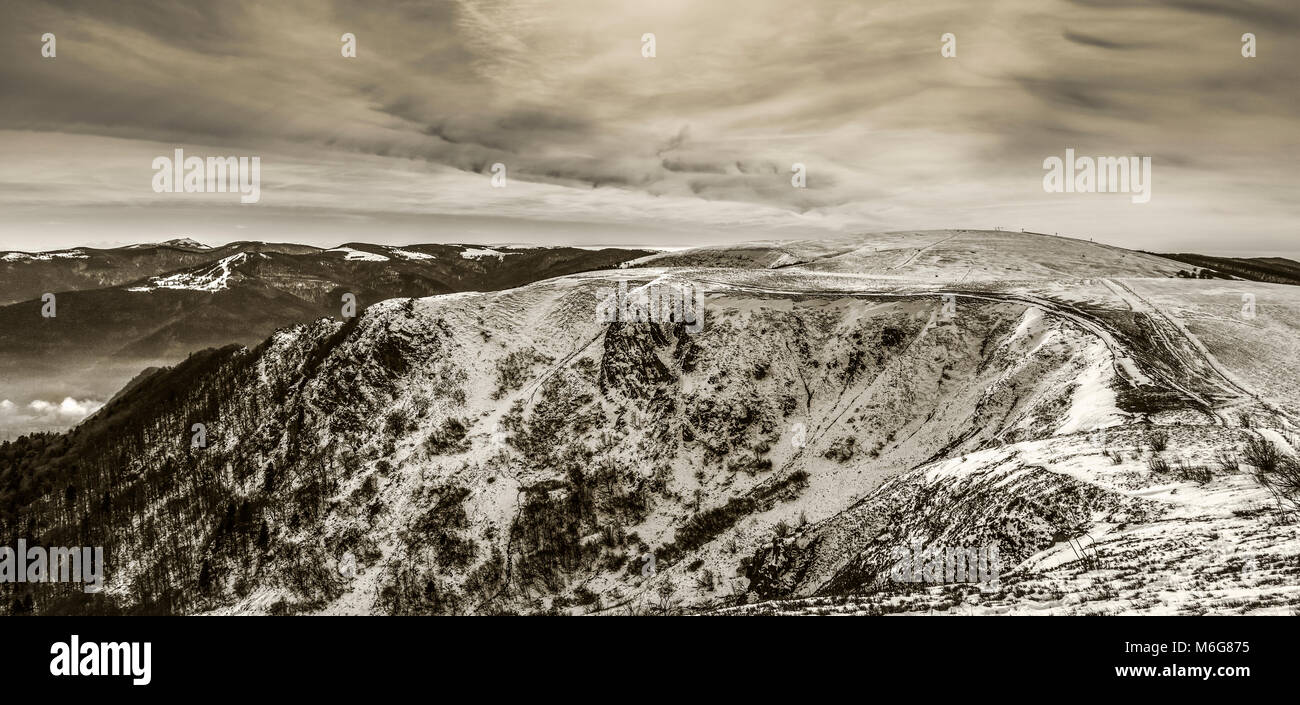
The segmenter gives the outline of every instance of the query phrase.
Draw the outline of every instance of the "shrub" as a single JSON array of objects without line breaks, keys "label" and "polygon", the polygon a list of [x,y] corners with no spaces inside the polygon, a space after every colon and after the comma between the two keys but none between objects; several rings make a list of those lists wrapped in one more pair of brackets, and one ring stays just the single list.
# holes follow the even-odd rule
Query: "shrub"
[{"label": "shrub", "polygon": [[403,408],[395,408],[388,413],[385,420],[385,431],[390,436],[403,436],[408,432],[412,424],[409,414]]},{"label": "shrub", "polygon": [[534,365],[548,363],[554,360],[549,356],[538,352],[530,347],[523,350],[513,351],[496,362],[497,382],[497,388],[492,394],[492,399],[497,400],[511,392],[522,387],[528,379],[528,373]]},{"label": "shrub", "polygon": [[1148,467],[1151,472],[1155,474],[1164,474],[1170,472],[1171,468],[1168,462],[1162,457],[1158,455],[1153,455],[1148,461]]},{"label": "shrub", "polygon": [[906,338],[905,332],[898,328],[890,326],[882,329],[880,335],[881,344],[885,347],[890,348],[894,348],[901,347]]},{"label": "shrub", "polygon": [[463,442],[467,434],[466,426],[461,420],[454,418],[447,418],[440,427],[430,434],[424,443],[426,451],[431,455],[441,455],[463,450]]},{"label": "shrub", "polygon": [[1180,459],[1177,464],[1176,476],[1180,479],[1186,481],[1191,481],[1201,485],[1208,484],[1213,478],[1213,473],[1206,466],[1193,466]]},{"label": "shrub", "polygon": [[1248,440],[1244,451],[1245,461],[1263,473],[1271,473],[1276,470],[1283,456],[1279,450],[1270,440],[1257,436],[1251,436]]},{"label": "shrub", "polygon": [[1254,467],[1252,475],[1261,485],[1270,491],[1282,510],[1293,512],[1300,510],[1300,463],[1294,457],[1284,454],[1268,439],[1257,437],[1250,437],[1244,454],[1247,462]]},{"label": "shrub", "polygon": [[823,453],[823,457],[842,463],[852,458],[855,452],[856,442],[856,438],[851,436],[847,436],[836,441]]},{"label": "shrub", "polygon": [[678,560],[682,554],[703,546],[734,525],[744,516],[769,509],[778,501],[793,499],[808,485],[809,475],[805,470],[796,470],[786,477],[769,485],[758,486],[747,496],[730,498],[724,505],[701,511],[693,515],[676,531],[674,542],[666,544],[658,553],[660,564],[670,565]]},{"label": "shrub", "polygon": [[582,606],[592,605],[598,601],[599,597],[594,592],[584,585],[579,587],[574,590],[574,604]]},{"label": "shrub", "polygon": [[1239,469],[1240,461],[1237,455],[1228,451],[1221,451],[1216,455],[1216,460],[1222,473],[1229,474],[1236,473]]},{"label": "shrub", "polygon": [[1153,450],[1158,451],[1163,451],[1168,448],[1169,434],[1161,429],[1148,434],[1147,439]]}]

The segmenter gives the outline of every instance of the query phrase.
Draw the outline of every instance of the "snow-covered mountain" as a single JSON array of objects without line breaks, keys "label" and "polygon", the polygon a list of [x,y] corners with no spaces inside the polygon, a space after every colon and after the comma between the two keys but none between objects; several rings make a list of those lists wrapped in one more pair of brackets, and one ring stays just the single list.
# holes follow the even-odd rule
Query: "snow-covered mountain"
[{"label": "snow-covered mountain", "polygon": [[[1285,381],[1300,334],[1296,289],[1277,284],[1175,278],[1179,263],[1086,242],[1021,233],[948,231],[856,236],[856,242],[759,244],[647,257],[621,269],[567,274],[503,290],[384,300],[348,322],[324,319],[278,331],[255,347],[214,348],[136,381],[75,431],[0,445],[0,531],[30,528],[48,544],[106,546],[109,589],[92,597],[73,590],[32,605],[38,612],[315,613],[642,613],[654,611],[769,613],[1005,612],[1289,612],[1300,604],[1297,528],[1280,485],[1260,485],[1294,467],[1299,391]],[[612,322],[598,314],[620,285],[703,290],[702,330],[692,334],[688,321]],[[968,548],[993,561],[996,580],[950,582],[926,565],[936,556]],[[915,565],[921,582],[898,579],[899,568]],[[517,256],[462,258],[494,264]]]},{"label": "snow-covered mountain", "polygon": [[[463,258],[475,247],[460,245],[415,245],[398,248],[354,243],[330,250],[292,244],[235,243],[217,248],[197,249],[172,242],[145,249],[102,251],[82,249],[28,256],[8,263],[13,279],[0,270],[0,297],[26,295],[32,298],[0,306],[0,401],[7,400],[19,409],[68,398],[86,403],[103,402],[146,367],[171,365],[202,349],[230,344],[255,345],[279,328],[326,316],[342,317],[345,294],[352,294],[359,309],[384,299],[511,287],[555,275],[608,267],[648,253],[642,250],[509,249],[509,258]],[[61,415],[0,413],[0,440],[25,431],[64,430],[79,419]],[[41,292],[55,294],[55,316],[47,318]]]}]

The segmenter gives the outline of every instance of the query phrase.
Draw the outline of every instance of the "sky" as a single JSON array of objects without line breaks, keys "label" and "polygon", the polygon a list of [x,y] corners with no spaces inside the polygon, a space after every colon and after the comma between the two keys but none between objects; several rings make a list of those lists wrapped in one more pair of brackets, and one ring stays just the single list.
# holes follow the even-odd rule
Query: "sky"
[{"label": "sky", "polygon": [[[844,0],[496,0],[422,1],[0,0],[0,251],[105,246],[188,237],[213,245],[236,240],[276,240],[332,246],[344,242],[478,242],[672,247],[889,230],[1004,227],[1082,237],[1136,249],[1250,256],[1300,256],[1296,167],[1300,149],[1300,5],[1293,0]],[[230,193],[156,193],[153,160],[179,148],[189,155],[259,157],[260,200],[246,204]],[[1043,187],[1045,158],[1078,155],[1152,157],[1151,200],[1141,204],[1120,193],[1048,193]],[[343,33],[355,35],[356,58],[343,57]],[[793,164],[805,165],[806,188],[791,184]],[[492,186],[492,164],[505,165],[505,187]],[[1242,56],[1244,33],[1255,34],[1255,57]],[[43,56],[46,33],[55,35],[55,57]],[[955,56],[942,56],[947,32],[955,37]],[[646,57],[645,34],[654,34],[654,57]]]}]

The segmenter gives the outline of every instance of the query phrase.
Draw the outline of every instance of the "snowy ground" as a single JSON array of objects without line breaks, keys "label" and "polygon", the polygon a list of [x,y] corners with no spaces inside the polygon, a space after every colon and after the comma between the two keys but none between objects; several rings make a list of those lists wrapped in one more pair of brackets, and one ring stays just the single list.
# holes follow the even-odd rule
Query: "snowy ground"
[{"label": "snowy ground", "polygon": [[[537,415],[558,380],[592,399],[569,416],[600,410],[607,422],[589,435],[555,435],[555,446],[585,447],[635,485],[653,479],[666,487],[636,523],[618,528],[667,557],[654,574],[642,574],[635,563],[554,575],[561,587],[510,595],[511,609],[589,614],[673,610],[751,614],[859,614],[904,613],[1091,614],[1290,613],[1300,606],[1300,529],[1251,477],[1240,450],[1252,435],[1295,454],[1294,397],[1281,380],[1300,340],[1286,287],[1166,278],[1178,265],[1138,253],[1051,237],[1028,249],[1020,233],[898,233],[847,250],[833,243],[783,243],[779,247],[676,253],[647,258],[649,266],[571,275],[503,292],[424,298],[406,315],[399,300],[374,306],[361,324],[360,341],[447,331],[451,343],[401,380],[393,408],[410,410],[420,426],[379,453],[397,474],[364,471],[338,490],[341,502],[377,476],[381,519],[368,526],[346,513],[328,520],[327,537],[364,531],[379,555],[362,565],[343,596],[314,611],[340,615],[373,612],[386,567],[413,560],[401,548],[404,528],[422,511],[421,488],[453,481],[471,489],[465,503],[470,535],[509,556],[522,502],[543,487],[562,506],[567,490],[564,472],[535,465],[512,449],[503,426],[515,407]],[[706,320],[693,370],[679,365],[680,344],[653,352],[670,375],[663,390],[679,402],[667,418],[637,398],[581,381],[618,353],[595,315],[597,304],[625,278],[635,285],[688,283],[706,290]],[[999,543],[1004,563],[996,586],[901,584],[887,580],[890,551],[917,543],[948,546]],[[766,469],[748,473],[703,457],[682,439],[685,426],[707,433],[695,408],[709,408],[708,423],[759,417],[738,443],[761,447]],[[669,551],[697,512],[761,493],[798,473],[807,473],[802,489],[756,503],[710,539],[679,554]],[[858,379],[841,367],[862,348],[850,340],[891,328],[906,332],[904,342]],[[424,452],[421,441],[451,414],[471,421],[466,448],[442,458]],[[285,595],[266,586],[222,611],[263,613]],[[498,388],[504,359],[528,352],[519,384]],[[1259,316],[1239,322],[1227,300],[1255,292]],[[608,372],[619,385],[656,364],[645,358]],[[457,379],[464,401],[450,402],[427,391]],[[350,366],[368,354],[360,342],[333,353]],[[577,590],[598,596],[595,604],[574,605]],[[377,433],[361,444],[378,449],[386,440]],[[793,396],[787,415],[769,415]],[[857,451],[836,454],[849,439]],[[868,359],[883,343],[865,344]]]}]

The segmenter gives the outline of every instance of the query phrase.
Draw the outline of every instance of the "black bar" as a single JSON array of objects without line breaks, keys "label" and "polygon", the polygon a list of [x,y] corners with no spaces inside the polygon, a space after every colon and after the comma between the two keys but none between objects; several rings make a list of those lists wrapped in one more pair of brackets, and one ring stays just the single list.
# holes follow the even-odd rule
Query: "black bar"
[{"label": "black bar", "polygon": [[[627,693],[713,693],[730,698],[751,689],[762,698],[782,691],[808,698],[845,688],[868,697],[895,690],[928,698],[1022,695],[1025,699],[1085,694],[1127,694],[1276,688],[1295,671],[1292,623],[1278,618],[991,618],[987,617],[830,619],[676,618],[607,619],[334,617],[278,618],[221,617],[69,618],[6,618],[0,648],[0,672],[7,683],[21,682],[47,693],[120,691],[134,695],[161,693],[245,696],[253,692],[331,695],[377,683],[429,694],[436,700],[460,690],[496,698],[514,690],[537,697],[542,687],[560,697],[590,699],[592,692],[616,699]],[[150,642],[150,684],[133,686],[131,676],[52,676],[50,646],[76,634],[80,642]],[[1249,675],[1183,675],[1117,676],[1116,667],[1248,667]],[[1198,651],[1197,645],[1214,645],[1214,651]]]}]

